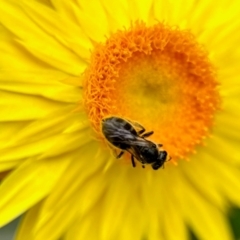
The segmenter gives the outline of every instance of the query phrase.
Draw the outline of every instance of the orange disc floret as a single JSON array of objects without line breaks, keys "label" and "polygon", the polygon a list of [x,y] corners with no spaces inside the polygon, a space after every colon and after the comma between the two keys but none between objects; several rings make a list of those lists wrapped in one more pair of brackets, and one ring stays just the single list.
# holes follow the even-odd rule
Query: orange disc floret
[{"label": "orange disc floret", "polygon": [[105,116],[113,115],[132,120],[141,124],[148,130],[153,130],[152,140],[163,144],[173,159],[186,158],[188,153],[195,151],[195,146],[201,143],[208,134],[209,130],[213,123],[214,114],[219,107],[220,101],[214,69],[208,58],[206,51],[196,41],[193,35],[189,32],[170,27],[162,23],[149,27],[142,23],[136,22],[130,29],[121,31],[111,35],[105,44],[98,44],[93,52],[90,64],[84,75],[84,104],[91,123],[95,131],[101,136],[101,121]]}]

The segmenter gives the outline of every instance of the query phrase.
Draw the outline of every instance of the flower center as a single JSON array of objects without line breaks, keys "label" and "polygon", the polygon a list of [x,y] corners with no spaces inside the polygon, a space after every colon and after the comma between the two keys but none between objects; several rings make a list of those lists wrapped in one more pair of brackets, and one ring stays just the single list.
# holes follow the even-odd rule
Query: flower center
[{"label": "flower center", "polygon": [[186,158],[190,152],[194,152],[195,147],[205,139],[213,123],[213,117],[220,104],[220,98],[217,89],[217,83],[213,68],[204,49],[200,46],[189,32],[171,28],[161,23],[147,28],[144,23],[137,23],[128,30],[120,31],[110,36],[106,43],[97,45],[94,52],[89,66],[85,73],[84,92],[84,104],[91,123],[95,130],[101,138],[101,120],[108,116],[117,116],[140,123],[148,131],[155,131],[150,139],[157,143],[162,143],[174,161],[180,158]]}]

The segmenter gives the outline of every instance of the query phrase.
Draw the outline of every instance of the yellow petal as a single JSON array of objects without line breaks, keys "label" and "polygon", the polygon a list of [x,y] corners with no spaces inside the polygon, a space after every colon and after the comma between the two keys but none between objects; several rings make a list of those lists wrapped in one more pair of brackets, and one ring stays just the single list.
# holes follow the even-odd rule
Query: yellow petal
[{"label": "yellow petal", "polygon": [[110,31],[107,19],[104,8],[100,1],[96,0],[89,1],[87,0],[79,0],[81,1],[77,1],[79,6],[76,11],[78,11],[78,16],[77,14],[78,21],[80,25],[89,38],[97,42],[104,41],[105,41],[105,37],[109,32]]},{"label": "yellow petal", "polygon": [[[5,30],[7,29],[1,29],[1,39],[2,37],[0,46],[1,56],[0,60],[1,70],[1,71],[4,70],[12,73],[12,75],[14,71],[17,76],[16,70],[18,70],[18,72],[34,71],[39,72],[40,69],[45,69],[50,67],[45,63],[36,58],[36,57],[29,55],[29,53],[12,38],[14,37],[8,34],[10,33]],[[6,34],[5,39],[3,38],[2,34]],[[12,70],[14,66],[15,71]]]},{"label": "yellow petal", "polygon": [[135,0],[131,0],[133,1],[129,1],[129,9],[131,14],[130,15],[130,16],[134,16],[136,13],[136,19],[131,19],[134,20],[138,20],[140,19],[147,23],[149,22],[149,18],[150,18],[152,13],[151,10],[153,4],[153,0],[143,0],[139,1]]},{"label": "yellow petal", "polygon": [[[157,20],[166,22],[168,24],[174,26],[179,26],[185,29],[188,21],[196,7],[196,1],[190,0],[186,1],[178,0],[174,0],[164,1],[154,0],[153,7],[154,15]],[[184,3],[184,8],[183,6]]]},{"label": "yellow petal", "polygon": [[[194,156],[192,156],[191,161],[186,164],[184,164],[183,174],[186,179],[191,183],[198,192],[200,196],[205,196],[206,199],[215,206],[221,209],[224,209],[225,205],[225,201],[223,197],[221,192],[215,187],[218,183],[219,179],[215,176],[215,178],[212,177],[212,169],[216,168],[215,167],[211,168],[207,167],[209,161],[214,161],[214,157],[215,159],[217,157],[213,154],[208,156],[202,155],[200,150],[200,153],[198,153]],[[206,146],[205,149],[207,148]]]},{"label": "yellow petal", "polygon": [[[56,71],[46,70],[40,70],[38,71],[0,71],[0,89],[15,93],[34,95],[40,96],[54,100],[62,102],[74,102],[72,103],[78,102],[81,97],[82,93],[80,88],[71,85],[71,83],[68,85],[61,82],[68,80],[69,76],[60,72]],[[79,84],[80,86],[81,82],[78,77]]]},{"label": "yellow petal", "polygon": [[63,19],[69,21],[69,22],[74,24],[79,25],[79,21],[78,17],[79,13],[78,7],[79,7],[76,2],[77,1],[69,1],[55,0],[51,0],[51,2],[54,8],[59,14]]},{"label": "yellow petal", "polygon": [[67,104],[50,100],[51,99],[44,98],[39,96],[39,97],[36,96],[13,93],[5,91],[0,91],[0,109],[1,107],[0,116],[0,121],[14,121],[31,120],[39,118],[44,116],[62,107],[67,106]]},{"label": "yellow petal", "polygon": [[[129,237],[125,236],[127,229],[127,223],[121,224],[121,231],[124,231],[123,235],[118,236],[119,228],[119,222],[123,222],[122,219],[128,221],[131,226],[136,224],[130,223],[134,218],[134,214],[141,211],[139,208],[142,202],[134,204],[134,202],[128,200],[131,199],[135,199],[131,191],[132,188],[126,186],[126,181],[129,179],[127,175],[127,171],[122,170],[117,173],[117,166],[115,167],[113,166],[110,171],[105,172],[105,177],[112,180],[108,187],[103,199],[101,199],[99,211],[104,211],[104,218],[101,224],[101,229],[99,230],[103,239],[107,239],[109,235],[114,239],[131,239],[131,233],[129,233]],[[140,235],[145,231],[145,227],[143,222],[137,224],[138,228],[139,226],[138,233],[133,239],[139,239],[136,237]],[[130,186],[135,186],[134,182],[129,182]],[[134,232],[135,230],[129,227],[129,232]],[[128,214],[125,213],[128,208]],[[136,191],[141,192],[138,188]],[[144,211],[145,209],[145,203],[144,205]],[[126,214],[128,217],[126,220]],[[115,207],[117,203],[117,208]],[[138,200],[141,201],[141,198]],[[141,223],[142,225],[142,230],[141,227]],[[118,193],[121,192],[121,194]],[[111,222],[111,224],[108,223]]]},{"label": "yellow petal", "polygon": [[96,42],[105,41],[105,36],[109,31],[109,27],[106,15],[102,5],[100,1],[96,0],[90,1],[83,0],[79,1],[71,1],[53,0],[53,4],[60,13],[64,18],[71,19],[72,22],[76,23],[81,26],[81,28],[88,37]]},{"label": "yellow petal", "polygon": [[24,163],[7,177],[2,183],[0,187],[0,194],[1,198],[0,205],[0,226],[4,225],[23,213],[37,202],[46,196],[51,190],[57,181],[64,171],[67,165],[68,161],[62,158],[63,159],[57,158],[59,159],[47,159],[40,161],[28,161]]},{"label": "yellow petal", "polygon": [[48,7],[42,6],[36,6],[36,3],[30,1],[22,0],[23,5],[22,6],[27,13],[32,19],[35,22],[44,29],[45,32],[51,36],[52,36],[66,48],[77,54],[83,59],[81,60],[86,60],[90,58],[90,53],[89,49],[93,48],[89,38],[88,38],[74,21],[70,21],[66,18],[64,18],[57,13],[59,12],[54,11]]},{"label": "yellow petal", "polygon": [[72,152],[80,147],[85,144],[90,144],[91,138],[91,129],[87,128],[79,131],[77,131],[70,133],[65,133],[59,136],[56,142],[39,157],[42,159],[43,159],[47,157],[58,156],[56,155],[63,154],[68,152]]},{"label": "yellow petal", "polygon": [[[218,208],[211,203],[210,203],[194,188],[196,187],[182,175],[182,172],[178,171],[178,174],[180,174],[181,183],[180,189],[188,194],[179,194],[179,199],[181,203],[179,208],[191,229],[198,235],[200,239],[217,239],[232,240],[233,238],[231,231],[226,218],[222,210]],[[218,174],[216,169],[213,173]],[[201,220],[201,224],[199,224],[199,220]],[[218,178],[218,175],[214,177]]]},{"label": "yellow petal", "polygon": [[[202,33],[201,38],[204,38],[208,47],[216,56],[216,58],[225,54],[225,58],[226,56],[226,49],[234,49],[234,44],[235,42],[236,44],[239,40],[240,34],[236,34],[236,33],[239,28],[240,20],[238,16],[239,16],[239,7],[235,7],[236,12],[235,13],[231,10],[228,9],[227,13],[230,14],[226,20],[222,23],[213,28],[211,32],[207,32],[207,30],[203,35]],[[228,55],[228,57],[230,57],[235,54],[235,51]],[[226,67],[232,66],[227,64]],[[226,17],[225,13],[227,12],[224,12],[224,17]],[[224,42],[224,45],[221,44]]]},{"label": "yellow petal", "polygon": [[[209,165],[209,169],[214,169],[216,173],[215,174],[215,179],[221,181],[221,184],[219,184],[218,189],[225,197],[235,204],[235,205],[240,206],[240,193],[239,195],[240,189],[240,182],[239,178],[240,174],[239,165],[239,162],[237,167],[233,165],[228,161],[227,157],[223,158],[223,157],[220,152],[215,150],[215,158],[207,164]],[[205,156],[212,154],[213,153],[209,150],[211,149],[206,149]],[[224,161],[225,160],[220,160],[218,159],[227,159]],[[224,181],[220,180],[224,179]]]},{"label": "yellow petal", "polygon": [[[23,6],[15,1],[7,1],[3,0],[1,3],[0,16],[0,20],[4,26],[14,33],[19,39],[15,40],[28,51],[32,54],[28,57],[35,56],[44,62],[50,65],[55,68],[66,72],[75,75],[80,75],[85,67],[84,63],[81,58],[65,47],[54,38],[54,36],[47,34],[36,24],[26,12],[22,10]],[[41,4],[35,3],[35,7],[44,11],[45,7]],[[14,27],[20,25],[22,26],[19,28]]]},{"label": "yellow petal", "polygon": [[[72,198],[76,198],[80,193],[81,197],[79,199],[83,198],[87,200],[85,204],[83,199],[81,204],[78,208],[87,210],[86,209],[93,204],[94,200],[93,197],[90,203],[87,199],[94,193],[93,190],[94,188],[97,192],[101,192],[102,188],[100,184],[101,174],[94,176],[96,169],[99,169],[104,163],[104,159],[100,159],[95,157],[97,153],[99,145],[94,142],[92,142],[82,146],[82,147],[77,150],[72,154],[72,158],[74,159],[68,167],[64,182],[60,181],[59,184],[53,192],[47,199],[42,212],[48,212],[54,209],[58,209],[67,204],[68,200]],[[89,168],[89,165],[93,166],[87,171],[82,170]],[[99,177],[99,181],[95,180]],[[88,186],[91,185],[91,188]],[[87,204],[89,205],[87,208]]]},{"label": "yellow petal", "polygon": [[22,129],[27,125],[30,123],[27,121],[20,121],[18,122],[0,122],[0,130],[1,128],[0,135],[0,149],[4,147],[3,146],[6,142],[8,140],[12,137],[10,136],[14,136]]},{"label": "yellow petal", "polygon": [[234,156],[236,157],[238,156],[240,162],[240,154],[238,150],[240,135],[239,137],[240,128],[239,123],[234,120],[240,117],[238,116],[230,118],[230,113],[228,118],[225,117],[221,119],[219,119],[218,128],[216,128],[216,132],[218,137],[213,137],[214,143],[210,145],[212,149],[211,150],[215,153],[217,153],[217,149],[221,146],[225,146],[223,155],[227,157],[227,162],[231,161],[231,160]]},{"label": "yellow petal", "polygon": [[21,220],[21,222],[16,235],[15,240],[33,240],[34,238],[33,230],[36,218],[37,218],[41,209],[42,203],[44,201],[41,201],[38,203],[30,209],[28,211]]},{"label": "yellow petal", "polygon": [[[121,221],[121,229],[119,232],[119,228],[117,231],[111,232],[109,234],[103,235],[105,234],[100,235],[103,239],[110,236],[111,239],[119,239],[117,240],[126,239],[132,239],[141,240],[145,238],[145,229],[146,222],[144,217],[139,217],[138,213],[142,212],[141,211],[141,207],[140,205],[136,205],[132,204],[130,212],[127,213],[129,214],[125,214],[124,221]],[[113,215],[112,222],[114,221],[114,213]],[[83,237],[87,238],[87,234]],[[104,229],[100,229],[101,232]]]},{"label": "yellow petal", "polygon": [[[11,124],[5,124],[4,127],[12,127],[17,129],[15,130],[9,129],[9,131],[6,131],[6,135],[5,143],[2,144],[0,148],[1,150],[5,147],[15,147],[19,145],[27,144],[31,142],[35,142],[42,139],[53,136],[62,134],[63,133],[70,133],[83,130],[89,127],[85,114],[82,112],[74,112],[72,107],[62,107],[61,109],[53,112],[38,120],[32,122],[22,123],[20,122],[19,124],[21,128],[17,127],[18,123],[14,126]],[[13,131],[16,134],[12,135]]]},{"label": "yellow petal", "polygon": [[[62,154],[67,152],[72,151],[78,148],[91,140],[91,134],[89,128],[85,128],[79,123],[78,125],[79,129],[78,131],[68,132],[61,132],[57,133],[53,128],[53,131],[50,130],[49,135],[44,132],[39,134],[39,138],[37,138],[37,133],[39,129],[34,124],[31,131],[31,125],[30,130],[26,130],[26,135],[24,131],[18,135],[20,142],[20,144],[17,140],[15,145],[14,141],[14,137],[13,140],[8,142],[9,147],[6,146],[0,150],[0,162],[11,161],[15,161],[18,159],[22,159],[34,156],[38,158],[43,158],[50,157]],[[42,127],[48,127],[46,124]],[[24,135],[27,136],[25,139]],[[60,124],[63,126],[65,124]],[[29,133],[30,135],[28,138]]]},{"label": "yellow petal", "polygon": [[4,172],[14,168],[19,165],[21,161],[17,160],[16,161],[6,162],[0,162],[0,172]]},{"label": "yellow petal", "polygon": [[[90,143],[76,151],[71,153],[71,157],[72,161],[67,169],[66,168],[65,181],[59,180],[59,184],[52,190],[52,194],[47,199],[43,206],[37,223],[35,227],[37,239],[57,239],[67,228],[81,212],[86,212],[89,207],[97,203],[98,198],[94,199],[94,195],[101,192],[104,186],[100,184],[104,182],[103,175],[99,174],[94,176],[96,171],[99,171],[104,163],[101,159],[96,159],[95,157],[98,145]],[[89,165],[90,163],[92,167],[92,171],[84,171]],[[91,205],[87,208],[87,204]],[[59,219],[62,219],[60,224]],[[90,147],[92,151],[89,151]]]},{"label": "yellow petal", "polygon": [[[110,31],[113,32],[114,32],[125,27],[129,26],[130,24],[129,16],[131,15],[129,9],[128,3],[127,0],[124,0],[116,2],[111,0],[104,0],[102,3],[104,7],[104,9],[106,9]],[[113,11],[114,7],[118,9],[118,11]]]},{"label": "yellow petal", "polygon": [[[99,232],[100,224],[94,224],[94,231],[93,230],[93,223],[95,223],[95,222],[97,218],[95,217],[98,217],[98,219],[101,219],[101,215],[99,213],[99,208],[97,207],[95,208],[93,208],[92,211],[90,211],[88,215],[83,218],[82,217],[76,218],[74,222],[68,227],[67,232],[64,238],[66,240],[75,240],[84,239],[86,240],[99,239]],[[118,238],[117,238],[113,238],[111,239],[118,240]]]},{"label": "yellow petal", "polygon": [[[166,203],[164,212],[162,218],[163,216],[163,223],[161,228],[163,233],[162,234],[164,237],[164,239],[176,239],[187,240],[189,239],[189,235],[188,231],[187,226],[183,218],[183,217],[179,211],[178,207],[180,207],[175,203],[179,201],[177,196],[171,196],[171,200],[170,200]],[[159,236],[155,238],[152,238],[152,240],[156,239],[160,239],[161,233],[159,233]]]},{"label": "yellow petal", "polygon": [[[34,235],[34,240],[51,239],[59,239],[60,236],[63,235],[69,225],[73,224],[74,221],[77,213],[76,209],[76,205],[79,204],[79,200],[77,204],[75,198],[71,198],[71,199],[72,200],[68,201],[68,205],[62,206],[62,208],[60,209],[52,215],[50,214],[51,217],[48,218],[48,215],[44,216],[46,221],[41,227],[41,228],[34,229],[34,228],[29,231],[33,231]],[[25,237],[21,239],[25,240]],[[36,223],[36,219],[35,217],[35,221]],[[68,207],[71,206],[71,208]],[[61,221],[58,220],[61,219]]]},{"label": "yellow petal", "polygon": [[[201,39],[205,39],[209,42],[212,38],[211,38],[206,39],[205,37],[206,36],[211,36],[211,32],[219,26],[226,22],[233,17],[238,20],[237,15],[239,15],[239,5],[238,1],[233,1],[229,5],[229,1],[223,0],[225,1],[222,1],[217,4],[213,1],[199,1],[195,6],[193,13],[189,15],[188,22],[187,24],[189,28],[193,29],[194,33],[201,37]],[[207,16],[212,16],[210,17],[205,17]]]},{"label": "yellow petal", "polygon": [[[145,238],[144,230],[143,226],[144,222],[143,218],[138,218],[138,212],[141,210],[136,208],[136,205],[134,205],[129,209],[134,214],[125,214],[124,221],[121,221],[120,227],[118,221],[118,227],[117,231],[109,231],[107,235],[102,235],[102,230],[101,225],[105,220],[103,216],[105,214],[101,210],[101,201],[98,207],[91,209],[88,214],[75,220],[71,225],[66,235],[66,240],[75,240],[84,239],[88,240],[95,239],[114,239],[118,240],[127,239],[141,240]],[[93,224],[96,220],[96,219],[100,219],[101,224],[98,224],[94,225],[94,231],[92,230]],[[108,225],[110,225],[115,222],[115,218],[113,217]]]},{"label": "yellow petal", "polygon": [[[50,41],[46,41],[43,45],[43,41],[29,41],[31,42],[23,41],[19,40],[18,43],[21,45],[34,56],[35,56],[44,62],[55,68],[64,72],[78,76],[82,74],[82,73],[86,67],[86,63],[74,56],[69,56],[73,54],[69,54],[63,50],[64,49],[60,46],[50,46],[54,44],[51,44]],[[48,47],[46,48],[43,47],[47,45]],[[56,40],[52,42],[56,43]]]},{"label": "yellow petal", "polygon": [[50,7],[52,7],[51,0],[35,0],[43,4],[45,4]]}]

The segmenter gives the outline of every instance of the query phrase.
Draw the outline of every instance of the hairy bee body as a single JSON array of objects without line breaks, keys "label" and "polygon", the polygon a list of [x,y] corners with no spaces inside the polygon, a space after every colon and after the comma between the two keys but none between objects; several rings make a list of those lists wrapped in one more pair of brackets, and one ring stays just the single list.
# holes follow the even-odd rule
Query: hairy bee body
[{"label": "hairy bee body", "polygon": [[[134,168],[136,165],[134,159],[136,159],[144,165],[147,164],[151,164],[153,169],[156,170],[163,166],[167,158],[167,151],[160,151],[158,148],[161,144],[156,145],[156,144],[146,139],[145,138],[153,134],[153,130],[144,134],[145,130],[141,125],[137,123],[133,123],[127,120],[117,117],[110,117],[102,119],[102,132],[106,139],[111,144],[115,147],[120,149],[121,151],[117,158],[120,158],[124,153],[124,151],[128,151],[131,155],[132,164]],[[137,131],[137,129],[138,128],[141,130]]]}]

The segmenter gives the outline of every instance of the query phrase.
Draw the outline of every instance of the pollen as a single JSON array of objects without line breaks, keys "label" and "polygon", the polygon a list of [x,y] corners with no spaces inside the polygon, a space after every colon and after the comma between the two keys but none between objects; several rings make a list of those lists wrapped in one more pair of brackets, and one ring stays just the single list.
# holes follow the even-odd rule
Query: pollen
[{"label": "pollen", "polygon": [[220,105],[220,98],[218,90],[218,84],[215,70],[208,57],[207,51],[196,40],[190,31],[185,31],[161,23],[148,27],[143,22],[135,22],[130,28],[116,32],[109,37],[104,44],[100,43],[96,45],[89,65],[84,74],[84,103],[86,111],[93,128],[101,139],[101,120],[108,116],[117,116],[140,123],[148,131],[155,131],[150,138],[154,142],[163,144],[164,148],[175,162],[179,159],[187,159],[189,155],[195,152],[198,145],[203,144],[204,140],[209,134],[214,122],[214,116]]}]

